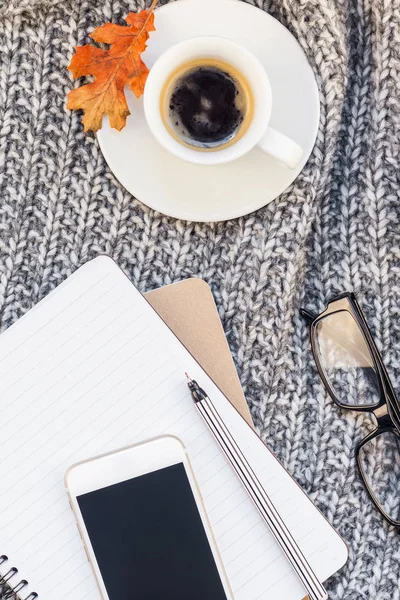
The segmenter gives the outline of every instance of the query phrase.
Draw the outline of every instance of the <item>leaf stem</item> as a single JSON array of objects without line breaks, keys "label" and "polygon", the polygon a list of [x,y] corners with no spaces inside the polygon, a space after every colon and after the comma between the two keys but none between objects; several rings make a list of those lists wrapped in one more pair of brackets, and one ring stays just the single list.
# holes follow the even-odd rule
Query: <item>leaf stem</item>
[{"label": "leaf stem", "polygon": [[141,30],[138,34],[138,38],[143,31],[145,29],[150,18],[159,0],[153,0],[151,5],[149,9],[148,10],[148,14],[146,19]]}]

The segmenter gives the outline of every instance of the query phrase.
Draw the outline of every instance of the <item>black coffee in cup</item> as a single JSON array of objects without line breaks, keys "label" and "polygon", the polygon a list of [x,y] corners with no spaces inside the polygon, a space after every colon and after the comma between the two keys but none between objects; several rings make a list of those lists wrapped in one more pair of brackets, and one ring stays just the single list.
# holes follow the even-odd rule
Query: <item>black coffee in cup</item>
[{"label": "black coffee in cup", "polygon": [[245,79],[236,69],[224,62],[214,59],[198,59],[180,66],[169,78],[161,96],[161,105],[163,120],[174,137],[185,145],[201,151],[219,150],[237,141],[245,133],[251,120],[252,107],[253,103],[250,89]]}]

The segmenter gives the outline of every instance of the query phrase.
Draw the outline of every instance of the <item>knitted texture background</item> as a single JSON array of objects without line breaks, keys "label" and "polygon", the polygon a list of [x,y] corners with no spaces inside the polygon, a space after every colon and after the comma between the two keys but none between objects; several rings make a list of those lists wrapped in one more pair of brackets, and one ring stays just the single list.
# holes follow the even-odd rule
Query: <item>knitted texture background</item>
[{"label": "knitted texture background", "polygon": [[66,94],[74,85],[66,68],[76,44],[86,43],[88,31],[108,20],[118,22],[131,10],[144,7],[144,2],[121,0],[0,0],[0,301],[2,330],[11,324],[87,260],[101,253],[109,253],[142,291],[193,276],[205,278],[212,288],[255,422],[265,440],[348,543],[351,555],[345,568],[327,583],[332,600],[400,600],[400,538],[372,507],[355,467],[354,451],[355,443],[373,427],[370,417],[338,410],[326,395],[312,360],[307,328],[298,314],[301,305],[316,313],[323,309],[329,297],[349,289],[357,293],[396,389],[400,388],[400,219],[399,196],[400,172],[400,0],[257,0],[258,5],[281,21],[298,38],[315,72],[320,90],[322,119],[313,156],[292,186],[273,203],[256,213],[231,222],[209,225],[181,222],[156,214],[141,204],[121,187],[108,169],[94,138],[84,134],[79,115],[65,110]]}]

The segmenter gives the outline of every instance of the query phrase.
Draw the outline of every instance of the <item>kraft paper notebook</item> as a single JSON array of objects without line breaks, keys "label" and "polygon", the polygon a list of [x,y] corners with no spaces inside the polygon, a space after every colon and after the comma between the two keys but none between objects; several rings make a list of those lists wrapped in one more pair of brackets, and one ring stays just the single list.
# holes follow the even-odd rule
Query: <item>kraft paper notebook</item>
[{"label": "kraft paper notebook", "polygon": [[240,383],[210,287],[203,280],[193,278],[152,291],[143,294],[152,306],[226,396],[246,420],[252,425],[251,415]]},{"label": "kraft paper notebook", "polygon": [[168,327],[111,259],[100,257],[81,268],[0,337],[0,397],[1,409],[0,438],[0,478],[3,483],[0,493],[0,553],[8,556],[10,560],[0,566],[1,574],[14,564],[29,584],[20,595],[25,599],[33,589],[41,600],[99,600],[100,596],[70,510],[63,483],[64,473],[70,465],[80,460],[164,433],[177,434],[185,443],[236,600],[278,599],[301,600],[305,591],[195,409],[186,384],[184,371],[188,371],[206,389],[246,455],[318,576],[324,581],[343,565],[348,555],[345,544]]}]

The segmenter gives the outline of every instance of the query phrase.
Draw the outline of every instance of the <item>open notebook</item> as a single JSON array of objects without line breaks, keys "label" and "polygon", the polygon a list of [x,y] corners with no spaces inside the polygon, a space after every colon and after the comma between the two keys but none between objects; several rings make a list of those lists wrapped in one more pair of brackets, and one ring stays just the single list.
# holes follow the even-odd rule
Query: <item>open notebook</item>
[{"label": "open notebook", "polygon": [[0,553],[6,554],[42,600],[99,600],[100,596],[75,525],[63,484],[65,470],[77,461],[164,433],[171,433],[180,437],[186,445],[236,600],[279,599],[300,600],[306,593],[195,409],[186,384],[184,371],[188,371],[208,392],[244,451],[319,577],[324,580],[343,565],[348,555],[345,544],[156,313],[110,258],[100,257],[81,268],[0,337],[0,393],[1,411],[0,434]]}]

